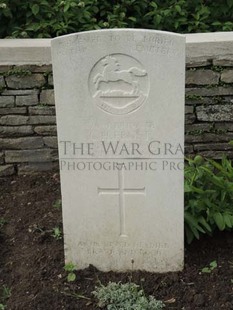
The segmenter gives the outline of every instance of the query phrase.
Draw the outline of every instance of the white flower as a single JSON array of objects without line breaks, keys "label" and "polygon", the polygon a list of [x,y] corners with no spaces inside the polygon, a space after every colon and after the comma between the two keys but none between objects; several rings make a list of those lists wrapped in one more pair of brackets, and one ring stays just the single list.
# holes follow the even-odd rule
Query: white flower
[{"label": "white flower", "polygon": [[78,5],[78,7],[83,7],[81,8],[85,7],[85,3],[83,2],[79,2]]},{"label": "white flower", "polygon": [[0,8],[6,9],[7,7],[6,3],[1,3],[0,6]]}]

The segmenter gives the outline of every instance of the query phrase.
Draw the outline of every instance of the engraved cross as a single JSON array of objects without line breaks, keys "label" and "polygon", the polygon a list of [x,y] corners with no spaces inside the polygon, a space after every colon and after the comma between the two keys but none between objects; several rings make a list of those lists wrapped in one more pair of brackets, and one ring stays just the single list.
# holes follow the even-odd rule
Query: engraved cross
[{"label": "engraved cross", "polygon": [[124,177],[123,170],[119,168],[118,173],[118,187],[116,188],[102,188],[98,187],[98,194],[101,195],[107,195],[105,194],[114,195],[118,195],[119,197],[119,203],[120,223],[120,236],[123,237],[127,237],[126,230],[125,225],[126,227],[125,220],[125,195],[130,195],[134,194],[139,195],[145,195],[145,187],[139,188],[125,188],[124,183]]}]

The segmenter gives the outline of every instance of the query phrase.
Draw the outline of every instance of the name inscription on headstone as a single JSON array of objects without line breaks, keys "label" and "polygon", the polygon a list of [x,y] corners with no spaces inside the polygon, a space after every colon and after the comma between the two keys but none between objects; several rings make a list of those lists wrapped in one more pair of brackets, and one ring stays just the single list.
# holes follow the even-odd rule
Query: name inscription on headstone
[{"label": "name inscription on headstone", "polygon": [[142,32],[140,36],[133,33],[129,33],[124,35],[113,33],[108,33],[104,36],[96,34],[91,34],[90,32],[89,36],[87,33],[86,37],[79,37],[78,40],[79,46],[79,50],[82,52],[86,51],[94,46],[100,46],[103,44],[108,44],[109,42],[113,44],[120,44],[122,45],[130,43],[130,51],[132,51],[157,54],[164,55],[168,56],[177,55],[177,51],[174,46],[174,42],[173,38],[166,37],[162,38],[159,33],[142,34]]}]

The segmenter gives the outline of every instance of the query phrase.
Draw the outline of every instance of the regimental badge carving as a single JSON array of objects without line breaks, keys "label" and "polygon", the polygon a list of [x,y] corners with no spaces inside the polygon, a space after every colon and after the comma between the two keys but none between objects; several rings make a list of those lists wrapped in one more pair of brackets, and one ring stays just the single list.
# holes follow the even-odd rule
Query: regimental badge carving
[{"label": "regimental badge carving", "polygon": [[118,115],[123,115],[131,113],[139,109],[143,104],[148,96],[149,88],[149,81],[147,73],[140,62],[131,56],[123,54],[112,54],[104,57],[97,62],[92,69],[89,76],[89,87],[91,95],[94,101],[99,108],[108,113]]}]

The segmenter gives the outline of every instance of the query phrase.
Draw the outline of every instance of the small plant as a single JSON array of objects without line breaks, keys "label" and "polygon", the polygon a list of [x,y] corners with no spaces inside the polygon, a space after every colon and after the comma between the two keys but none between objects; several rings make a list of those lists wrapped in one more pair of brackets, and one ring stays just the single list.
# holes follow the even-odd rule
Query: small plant
[{"label": "small plant", "polygon": [[43,76],[44,74],[44,77],[47,77],[52,76],[52,72],[51,71],[48,71],[44,72]]},{"label": "small plant", "polygon": [[200,130],[195,130],[186,132],[186,135],[195,135],[196,136],[203,135],[204,131],[203,129],[198,129]]},{"label": "small plant", "polygon": [[6,305],[5,304],[7,299],[11,296],[11,292],[10,287],[9,289],[6,285],[2,285],[4,286],[0,289],[0,310],[4,310],[6,309]]},{"label": "small plant", "polygon": [[216,261],[212,261],[209,265],[209,266],[205,267],[200,271],[203,273],[210,273],[215,269],[217,268],[217,262]]},{"label": "small plant", "polygon": [[41,102],[36,106],[39,108],[43,108],[48,106],[47,103]]},{"label": "small plant", "polygon": [[68,271],[67,280],[69,282],[74,282],[76,278],[76,274],[73,272],[77,269],[76,267],[73,263],[69,262],[71,263],[67,263],[64,267],[64,269],[67,273]]},{"label": "small plant", "polygon": [[120,283],[109,282],[107,286],[101,285],[100,287],[96,287],[96,289],[93,293],[98,300],[98,305],[100,308],[105,307],[109,310],[115,310],[119,309],[124,310],[138,309],[149,310],[160,310],[165,306],[162,301],[158,301],[152,296],[146,297],[144,291],[141,289],[139,289],[139,286],[133,283],[128,283],[124,284]]},{"label": "small plant", "polygon": [[203,100],[203,97],[198,95],[186,95],[185,98],[187,100],[196,100],[200,101]]},{"label": "small plant", "polygon": [[212,66],[211,69],[212,70],[216,72],[220,72],[220,73],[225,69],[221,66]]},{"label": "small plant", "polygon": [[18,77],[27,76],[31,75],[33,73],[29,70],[22,69],[20,68],[15,67],[9,70],[5,73],[5,76],[9,76],[14,75]]},{"label": "small plant", "polygon": [[53,207],[57,209],[61,209],[62,205],[62,203],[61,199],[59,199],[55,201],[53,205]]},{"label": "small plant", "polygon": [[53,230],[52,236],[57,240],[61,240],[62,238],[62,232],[60,228],[58,227],[54,227]]}]

